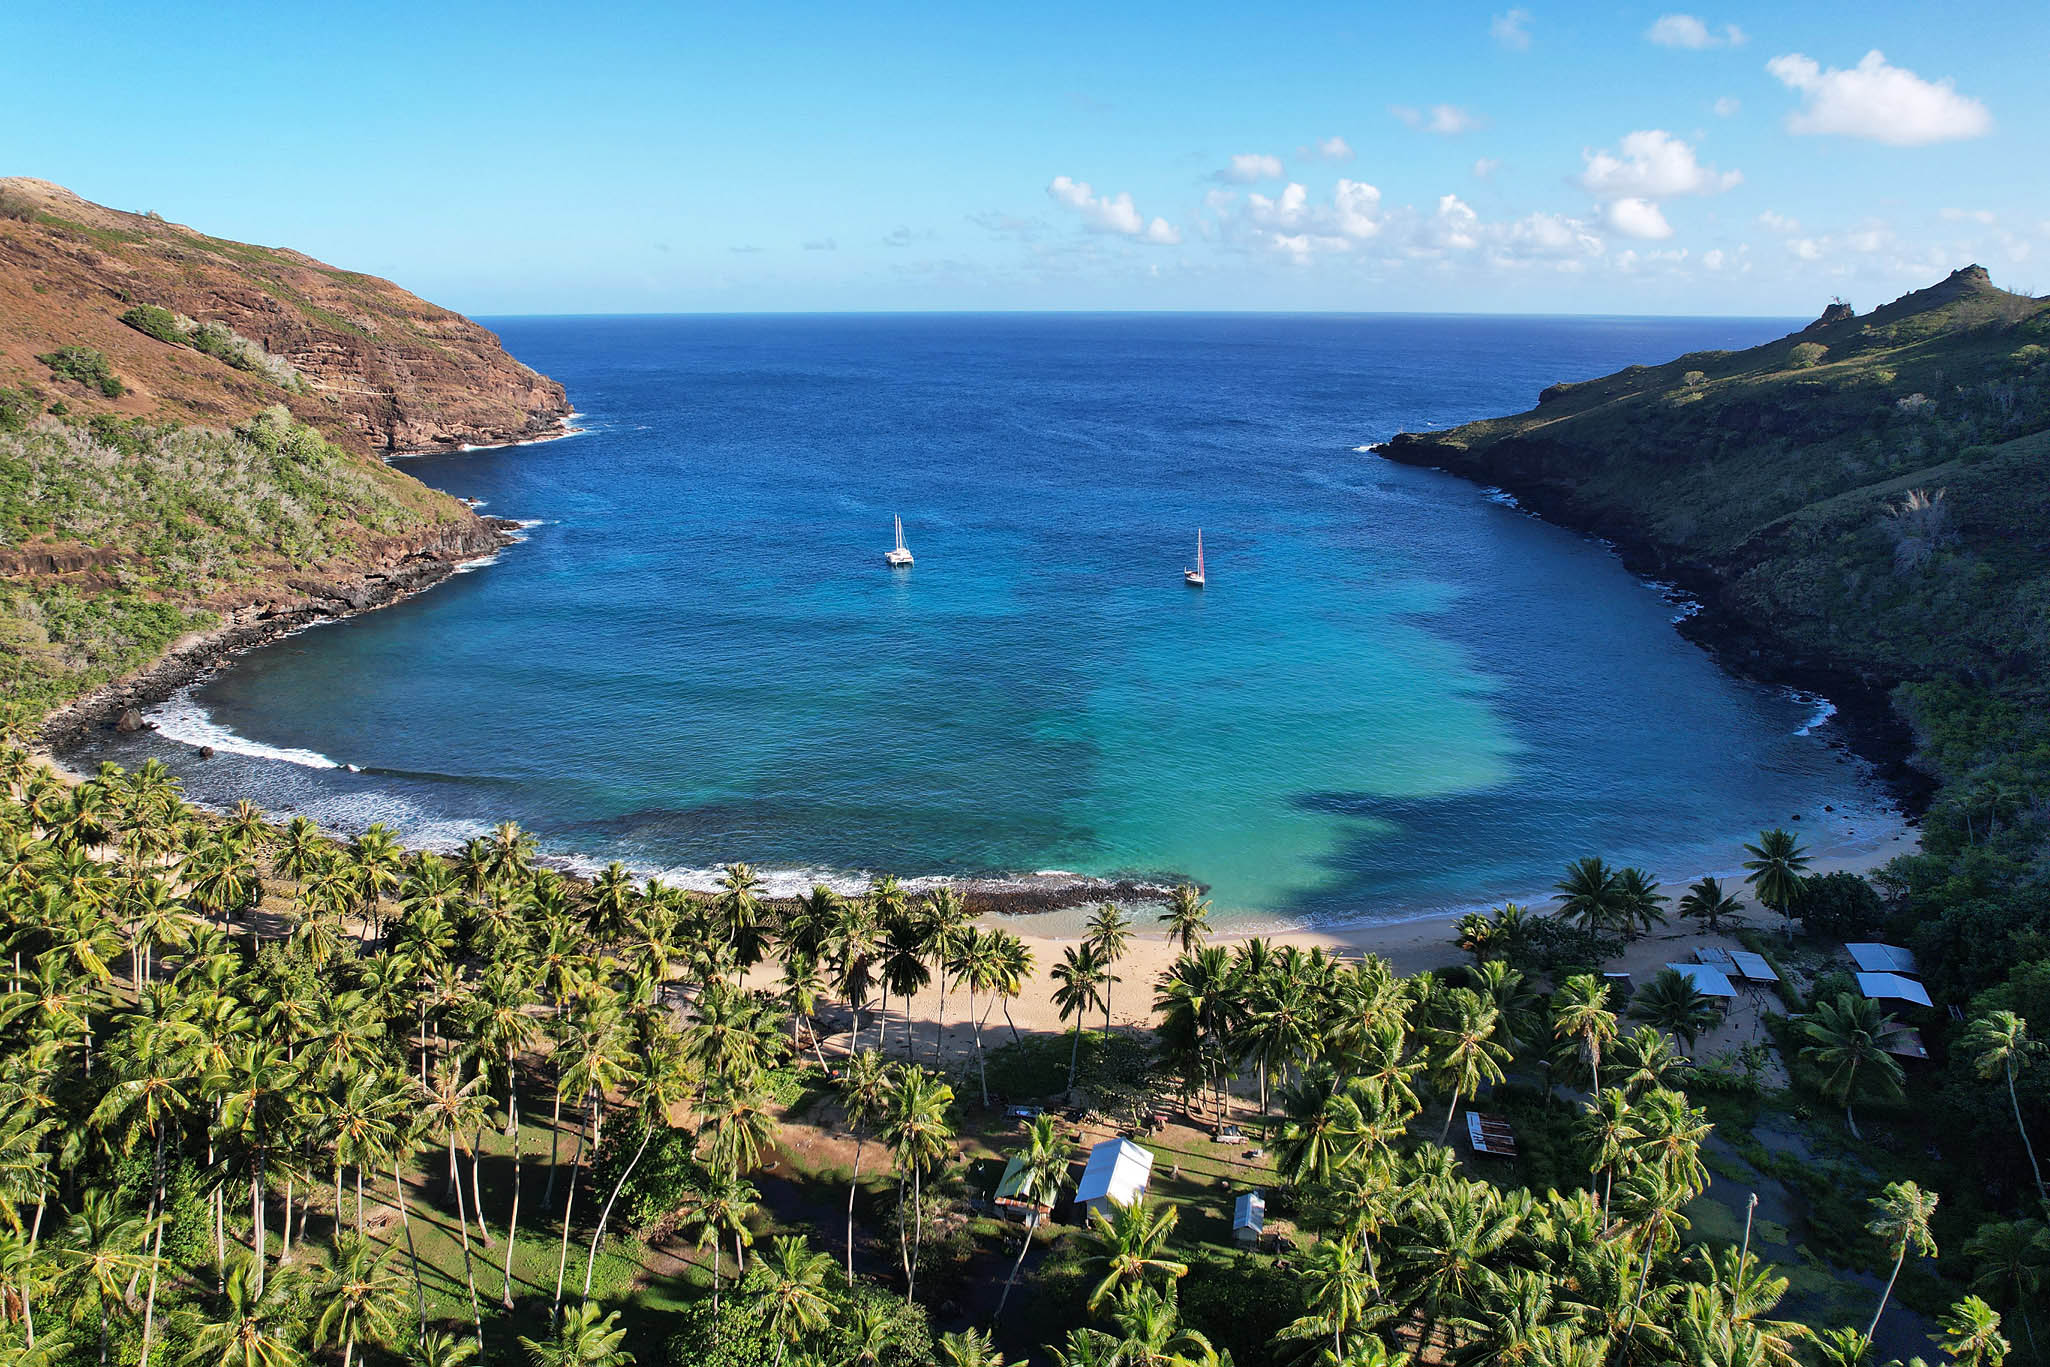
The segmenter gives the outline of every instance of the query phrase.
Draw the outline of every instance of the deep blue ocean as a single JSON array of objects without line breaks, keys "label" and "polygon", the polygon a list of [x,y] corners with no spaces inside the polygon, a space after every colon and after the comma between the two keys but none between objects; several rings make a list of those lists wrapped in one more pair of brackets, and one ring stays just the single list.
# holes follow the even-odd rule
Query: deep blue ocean
[{"label": "deep blue ocean", "polygon": [[[166,755],[198,799],[255,798],[349,832],[381,818],[422,843],[451,844],[507,817],[541,833],[544,849],[586,864],[614,858],[700,886],[719,862],[747,858],[787,885],[830,877],[1069,873],[1193,877],[1242,920],[1365,920],[1538,893],[1582,853],[1643,862],[1669,879],[1737,865],[1739,841],[1796,813],[1818,848],[1892,838],[1883,796],[1813,721],[1825,707],[1728,677],[1673,628],[1680,605],[1626,573],[1606,546],[1545,524],[1460,479],[1386,464],[1363,448],[1394,433],[1529,407],[1544,384],[1783,334],[1785,321],[1291,316],[895,315],[492,319],[513,354],[568,386],[582,434],[551,443],[409,459],[407,471],[530,526],[525,541],[412,601],[265,647],[157,711],[158,735],[95,742],[84,761]],[[885,568],[893,515],[902,516],[915,568]],[[1183,585],[1202,528],[1209,587]]]}]

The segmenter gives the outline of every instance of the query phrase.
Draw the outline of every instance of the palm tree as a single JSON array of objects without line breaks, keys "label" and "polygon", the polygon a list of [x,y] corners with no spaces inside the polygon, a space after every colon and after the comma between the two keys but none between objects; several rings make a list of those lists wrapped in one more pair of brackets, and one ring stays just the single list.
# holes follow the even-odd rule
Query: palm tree
[{"label": "palm tree", "polygon": [[141,1253],[151,1229],[147,1221],[121,1211],[111,1192],[94,1186],[84,1192],[82,1202],[57,1253],[60,1283],[90,1295],[96,1304],[99,1324],[99,1357],[102,1367],[108,1362],[110,1338],[109,1303],[123,1300],[123,1284],[141,1273],[147,1262]]},{"label": "palm tree", "polygon": [[1868,1231],[1885,1241],[1895,1251],[1895,1262],[1865,1337],[1869,1340],[1874,1336],[1908,1251],[1912,1246],[1919,1256],[1934,1256],[1937,1251],[1930,1224],[1940,1198],[1937,1193],[1926,1193],[1911,1181],[1888,1183],[1880,1195],[1872,1200],[1874,1216],[1867,1224]]},{"label": "palm tree", "polygon": [[1616,1038],[1620,1030],[1618,1018],[1607,1006],[1610,989],[1608,984],[1594,974],[1569,976],[1554,994],[1552,1000],[1553,1033],[1561,1042],[1570,1042],[1580,1059],[1589,1069],[1592,1081],[1591,1093],[1601,1092],[1601,1059],[1605,1047]]},{"label": "palm tree", "polygon": [[2029,1038],[2027,1022],[2011,1010],[1998,1010],[1974,1021],[1964,1040],[1965,1047],[1973,1056],[1978,1076],[1989,1080],[1997,1075],[2004,1076],[2016,1123],[2039,1195],[2039,1201],[2050,1211],[2050,1190],[2046,1190],[2043,1177],[2019,1107],[2015,1080],[2044,1050],[2043,1044]]},{"label": "palm tree", "polygon": [[295,1299],[288,1277],[277,1276],[260,1292],[250,1256],[239,1256],[227,1269],[219,1306],[197,1323],[188,1352],[181,1362],[199,1367],[305,1367],[307,1359],[296,1343],[299,1329]]},{"label": "palm tree", "polygon": [[927,951],[939,983],[939,999],[935,1027],[934,1063],[940,1067],[946,1021],[946,998],[950,981],[959,975],[961,952],[967,936],[974,928],[971,914],[957,888],[942,885],[929,891],[923,900],[921,923],[927,942]]},{"label": "palm tree", "polygon": [[350,1367],[356,1342],[361,1339],[388,1345],[396,1339],[396,1322],[406,1309],[405,1283],[389,1268],[395,1249],[388,1245],[381,1248],[360,1239],[350,1241],[336,1259],[333,1269],[315,1292],[315,1305],[319,1311],[314,1333],[320,1342],[344,1346],[343,1367]]},{"label": "palm tree", "polygon": [[850,1056],[839,1080],[839,1092],[845,1122],[857,1140],[846,1213],[846,1278],[849,1289],[853,1287],[854,1208],[869,1125],[885,1113],[893,1087],[890,1071],[877,1050],[860,1050]]},{"label": "palm tree", "polygon": [[803,1237],[777,1237],[765,1262],[766,1276],[759,1300],[765,1305],[768,1330],[777,1345],[777,1363],[783,1363],[788,1348],[826,1327],[834,1307],[824,1288],[833,1261],[827,1255],[811,1250]]},{"label": "palm tree", "polygon": [[[898,1072],[889,1095],[883,1137],[894,1152],[899,1172],[900,1210],[905,1175],[912,1183],[913,1234],[911,1248],[902,1255],[907,1278],[906,1301],[912,1300],[922,1245],[923,1176],[946,1155],[954,1132],[948,1113],[954,1098],[953,1090],[936,1076],[913,1064]],[[903,1233],[900,1219],[900,1241]]]},{"label": "palm tree", "polygon": [[1741,902],[1736,896],[1725,891],[1718,878],[1706,877],[1691,885],[1678,904],[1678,911],[1695,920],[1709,933],[1719,933],[1723,918],[1736,919],[1741,911]]},{"label": "palm tree", "polygon": [[1660,908],[1670,900],[1659,892],[1659,886],[1644,869],[1632,866],[1617,872],[1614,886],[1616,913],[1626,939],[1633,939],[1657,925],[1664,924],[1666,919]]},{"label": "palm tree", "polygon": [[630,1367],[634,1356],[622,1348],[627,1328],[618,1324],[618,1311],[606,1314],[598,1303],[584,1301],[564,1316],[552,1340],[538,1341],[521,1335],[519,1341],[536,1367]]},{"label": "palm tree", "polygon": [[1131,936],[1132,923],[1113,902],[1103,902],[1088,922],[1088,942],[1105,970],[1103,1000],[1106,1034],[1111,1030],[1111,986],[1122,980],[1113,973],[1117,963],[1123,956]]},{"label": "palm tree", "polygon": [[1000,1319],[1039,1220],[1031,1208],[1041,1206],[1051,1209],[1057,1202],[1061,1188],[1065,1185],[1072,1159],[1072,1146],[1061,1131],[1060,1122],[1051,1114],[1043,1113],[1034,1117],[1027,1129],[1015,1185],[1008,1195],[1028,1208],[1018,1254],[1007,1278],[994,1318]]},{"label": "palm tree", "polygon": [[1822,1083],[1823,1093],[1844,1103],[1846,1124],[1854,1138],[1860,1138],[1852,1108],[1860,1075],[1876,1081],[1886,1095],[1900,1095],[1903,1073],[1901,1066],[1885,1047],[1900,1031],[1899,1023],[1873,1000],[1842,992],[1834,1001],[1819,1002],[1814,1012],[1801,1023],[1809,1042],[1800,1051],[1828,1071]]},{"label": "palm tree", "polygon": [[692,1193],[687,1209],[686,1224],[698,1230],[697,1246],[701,1249],[709,1247],[713,1255],[712,1277],[713,1311],[716,1320],[722,1279],[720,1262],[722,1243],[727,1236],[733,1237],[737,1255],[744,1244],[751,1243],[753,1236],[746,1223],[748,1214],[759,1204],[760,1194],[753,1185],[737,1175],[714,1168],[705,1184]]},{"label": "palm tree", "polygon": [[1330,1336],[1329,1361],[1345,1360],[1345,1334],[1356,1326],[1365,1323],[1378,1298],[1379,1288],[1362,1255],[1364,1240],[1349,1235],[1319,1240],[1305,1256],[1302,1275],[1305,1306],[1313,1312],[1295,1321],[1283,1331],[1283,1336]]},{"label": "palm tree", "polygon": [[1666,1085],[1680,1074],[1685,1065],[1683,1058],[1668,1035],[1651,1025],[1642,1025],[1617,1039],[1612,1054],[1617,1069],[1622,1074],[1620,1084],[1625,1094],[1633,1098],[1648,1090]]},{"label": "palm tree", "polygon": [[687,1098],[695,1078],[674,1038],[666,1032],[644,1048],[641,1070],[634,1075],[625,1101],[640,1115],[642,1134],[639,1144],[617,1180],[593,1232],[582,1295],[588,1300],[595,1264],[595,1257],[616,1200],[642,1159],[656,1130],[669,1128],[669,1111]]},{"label": "palm tree", "polygon": [[887,1029],[887,1002],[889,994],[894,992],[902,1002],[905,1016],[904,1033],[907,1062],[911,1058],[913,1043],[911,1020],[912,998],[930,982],[931,972],[927,961],[930,948],[929,928],[923,919],[903,910],[881,920],[884,936],[881,948],[880,973],[884,986],[884,1020],[878,1037],[881,1044]]},{"label": "palm tree", "polygon": [[465,1367],[476,1358],[478,1351],[473,1339],[435,1331],[422,1335],[416,1342],[408,1360],[417,1367]]},{"label": "palm tree", "polygon": [[1179,1208],[1171,1204],[1155,1204],[1142,1200],[1128,1206],[1116,1205],[1112,1216],[1106,1217],[1100,1208],[1091,1208],[1083,1240],[1088,1251],[1083,1262],[1086,1273],[1097,1278],[1086,1304],[1093,1312],[1108,1298],[1124,1288],[1156,1281],[1168,1283],[1187,1275],[1188,1265],[1165,1256],[1167,1245],[1178,1222]]},{"label": "palm tree", "polygon": [[1690,978],[1671,968],[1664,968],[1636,994],[1630,1005],[1630,1015],[1677,1035],[1690,1050],[1700,1036],[1713,1028],[1721,1016],[1713,1001],[1698,989]]},{"label": "palm tree", "polygon": [[2022,1318],[2032,1358],[2040,1356],[2028,1305],[2039,1303],[2050,1261],[2050,1232],[2040,1220],[2026,1219],[2011,1221],[1994,1221],[1981,1225],[1964,1249],[1974,1268],[1973,1292],[2005,1298],[2011,1297]]},{"label": "palm tree", "polygon": [[1967,1364],[1971,1367],[2000,1367],[2009,1350],[2008,1340],[2000,1333],[2001,1317],[1978,1295],[1968,1295],[1950,1308],[1940,1320],[1942,1334],[1929,1336],[1954,1362]]},{"label": "palm tree", "polygon": [[1193,884],[1181,883],[1171,891],[1166,910],[1156,919],[1167,928],[1167,938],[1170,942],[1179,941],[1182,954],[1188,955],[1198,948],[1209,933],[1208,916],[1211,905],[1200,898],[1199,891]]},{"label": "palm tree", "polygon": [[1067,1089],[1073,1090],[1079,1058],[1079,1040],[1085,1014],[1104,999],[1101,989],[1107,974],[1092,942],[1065,947],[1062,962],[1052,968],[1050,975],[1056,985],[1051,998],[1064,1022],[1072,1015],[1075,1020]]},{"label": "palm tree", "polygon": [[1618,871],[1610,869],[1600,856],[1588,856],[1569,864],[1564,877],[1556,884],[1558,908],[1554,915],[1591,932],[1618,928],[1623,918],[1618,883]]},{"label": "palm tree", "polygon": [[1743,865],[1749,872],[1744,880],[1752,887],[1759,902],[1783,916],[1789,943],[1794,912],[1803,895],[1808,857],[1793,835],[1780,827],[1761,833],[1757,844],[1745,844],[1745,851],[1753,856]]},{"label": "palm tree", "polygon": [[1481,1084],[1499,1082],[1504,1076],[1502,1065],[1511,1058],[1511,1051],[1496,1039],[1500,1013],[1494,1003],[1466,988],[1456,988],[1446,994],[1440,1019],[1425,1029],[1434,1071],[1452,1093],[1439,1143],[1445,1142],[1462,1096],[1475,1095]]},{"label": "palm tree", "polygon": [[1005,1367],[1005,1356],[995,1349],[990,1334],[971,1328],[962,1331],[942,1334],[937,1343],[941,1367]]}]

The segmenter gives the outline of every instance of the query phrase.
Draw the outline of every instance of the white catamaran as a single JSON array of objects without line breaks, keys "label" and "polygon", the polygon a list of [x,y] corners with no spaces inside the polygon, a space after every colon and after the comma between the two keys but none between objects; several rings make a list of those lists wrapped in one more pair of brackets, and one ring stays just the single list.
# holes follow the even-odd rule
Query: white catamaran
[{"label": "white catamaran", "polygon": [[911,567],[914,563],[914,559],[905,544],[900,515],[893,518],[895,525],[895,544],[893,549],[886,554],[886,563],[893,568]]},{"label": "white catamaran", "polygon": [[1190,586],[1201,588],[1205,586],[1204,556],[1201,529],[1198,530],[1195,568],[1184,570],[1185,583]]}]

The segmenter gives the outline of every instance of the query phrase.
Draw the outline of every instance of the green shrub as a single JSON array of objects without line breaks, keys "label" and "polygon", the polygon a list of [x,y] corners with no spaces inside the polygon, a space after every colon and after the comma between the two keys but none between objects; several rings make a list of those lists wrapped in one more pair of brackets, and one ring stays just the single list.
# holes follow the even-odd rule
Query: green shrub
[{"label": "green shrub", "polygon": [[72,381],[90,388],[95,388],[106,397],[118,398],[128,391],[114,372],[108,358],[104,353],[92,348],[68,346],[52,352],[38,355],[36,359],[50,368],[53,378]]},{"label": "green shrub", "polygon": [[1703,385],[1708,381],[1705,372],[1698,370],[1689,370],[1682,376],[1682,384],[1688,388],[1695,388]]},{"label": "green shrub", "polygon": [[1790,349],[1788,360],[1789,369],[1809,369],[1820,362],[1827,353],[1828,348],[1821,343],[1808,342],[1797,344]]},{"label": "green shrub", "polygon": [[1849,871],[1805,878],[1803,895],[1800,902],[1800,918],[1807,933],[1848,941],[1858,940],[1877,932],[1884,919],[1885,911],[1878,893],[1865,878]]},{"label": "green shrub", "polygon": [[22,390],[0,387],[0,432],[16,432],[24,430],[38,413],[40,405],[34,396]]},{"label": "green shrub", "polygon": [[120,314],[120,321],[127,326],[165,343],[182,346],[187,340],[178,316],[170,310],[154,305],[137,305]]}]

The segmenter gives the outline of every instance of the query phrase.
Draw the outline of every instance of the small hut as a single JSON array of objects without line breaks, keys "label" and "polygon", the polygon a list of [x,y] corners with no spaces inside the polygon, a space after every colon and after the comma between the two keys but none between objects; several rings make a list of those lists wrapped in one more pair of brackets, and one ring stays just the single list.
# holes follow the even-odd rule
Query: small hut
[{"label": "small hut", "polygon": [[1022,1221],[1029,1228],[1035,1227],[1052,1212],[1051,1205],[1025,1193],[1024,1154],[1013,1154],[1008,1161],[997,1186],[994,1201],[998,1210],[1008,1218]]},{"label": "small hut", "polygon": [[1264,1232],[1265,1203],[1263,1194],[1257,1190],[1239,1196],[1235,1202],[1232,1223],[1233,1236],[1238,1243],[1257,1246]]}]

